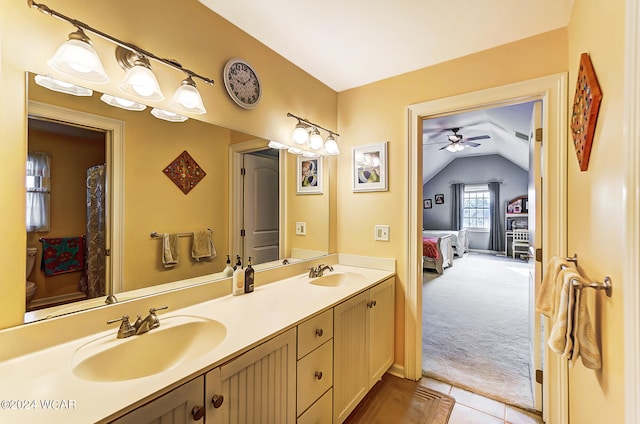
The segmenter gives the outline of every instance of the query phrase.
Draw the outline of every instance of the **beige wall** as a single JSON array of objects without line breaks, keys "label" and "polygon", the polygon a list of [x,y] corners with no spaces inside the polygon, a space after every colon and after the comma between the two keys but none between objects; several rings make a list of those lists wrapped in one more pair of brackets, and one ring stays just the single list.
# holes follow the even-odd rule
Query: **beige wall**
[{"label": "beige wall", "polygon": [[[369,255],[397,258],[398,275],[396,289],[396,364],[404,365],[405,293],[407,285],[407,258],[410,254],[419,255],[419,251],[407,252],[408,241],[406,231],[408,212],[406,195],[408,188],[406,159],[406,106],[413,104],[567,71],[567,31],[561,29],[396,77],[340,93],[338,99],[338,119],[343,154],[338,157],[337,171],[338,175],[337,200],[338,205],[337,250],[342,253]],[[389,188],[388,192],[353,193],[351,189],[351,156],[349,152],[352,147],[389,140],[388,160]],[[390,224],[390,242],[382,242],[373,240],[374,224]]]},{"label": "beige wall", "polygon": [[[624,423],[624,392],[623,287],[622,280],[625,233],[624,175],[625,161],[622,151],[624,76],[624,19],[625,4],[624,0],[576,0],[568,31],[570,92],[568,97],[571,108],[581,53],[589,53],[603,94],[588,169],[581,173],[573,147],[568,153],[568,253],[577,253],[580,266],[590,278],[601,281],[607,275],[612,278],[614,288],[612,298],[607,298],[602,292],[586,291],[590,314],[601,349],[603,366],[599,371],[588,370],[580,362],[570,369],[570,415],[572,423]],[[571,118],[571,109],[567,112]]]},{"label": "beige wall", "polygon": [[[83,0],[60,0],[48,5],[62,13],[85,22],[100,30],[160,55],[177,59],[186,67],[215,80],[214,87],[198,83],[208,112],[202,119],[208,122],[268,139],[288,141],[295,121],[285,116],[287,112],[306,117],[329,128],[336,128],[337,94],[332,90],[195,1],[186,2],[177,0],[158,2],[147,0],[134,2],[122,0],[111,1],[104,7],[88,7]],[[0,256],[5,265],[0,293],[0,328],[22,323],[24,309],[24,280],[25,256],[20,246],[26,246],[24,223],[24,159],[26,155],[25,86],[24,70],[42,73],[51,72],[45,63],[74,28],[69,24],[28,8],[25,1],[0,0],[0,92],[4,93],[0,107],[0,179],[3,185],[0,195],[1,205],[17,205],[0,211],[0,231],[4,241],[0,246]],[[257,69],[264,87],[261,103],[256,109],[248,111],[239,108],[227,96],[221,76],[224,65],[231,57],[239,57],[248,61]],[[113,45],[93,35],[94,46],[98,52],[112,81],[108,85],[89,87],[101,91],[117,93],[116,83],[124,74],[115,61],[104,59],[113,57]],[[164,66],[156,65],[154,69],[162,87],[176,87],[184,76]],[[177,150],[169,160],[160,151],[144,152],[132,145],[131,150],[142,159],[154,158],[165,166],[183,150]],[[208,172],[216,173],[213,158],[199,162]],[[140,243],[150,243],[146,225]],[[306,202],[303,197],[295,207],[306,209]],[[167,106],[170,88],[165,88],[167,99],[158,106]],[[204,156],[203,152],[193,148],[197,159]],[[166,226],[153,226],[153,231],[165,231]],[[131,172],[133,164],[128,164],[125,172]],[[128,186],[135,183],[125,175]],[[220,160],[228,162],[226,153]],[[128,209],[126,219],[132,219]]]}]

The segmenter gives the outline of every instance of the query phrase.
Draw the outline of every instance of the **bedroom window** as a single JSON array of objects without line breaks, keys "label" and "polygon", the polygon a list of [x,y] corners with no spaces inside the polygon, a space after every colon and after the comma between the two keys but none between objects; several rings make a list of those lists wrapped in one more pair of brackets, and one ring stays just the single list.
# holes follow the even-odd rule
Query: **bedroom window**
[{"label": "bedroom window", "polygon": [[463,204],[463,226],[471,230],[488,231],[490,228],[490,193],[486,184],[480,185],[467,185],[464,187]]}]

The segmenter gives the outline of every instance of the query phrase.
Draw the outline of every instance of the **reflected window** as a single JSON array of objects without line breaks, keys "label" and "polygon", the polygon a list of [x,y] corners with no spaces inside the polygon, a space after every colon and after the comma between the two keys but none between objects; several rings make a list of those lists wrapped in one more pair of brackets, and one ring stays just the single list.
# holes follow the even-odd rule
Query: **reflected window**
[{"label": "reflected window", "polygon": [[38,232],[49,231],[50,223],[50,156],[44,152],[29,152],[27,157],[25,185],[26,187],[26,227],[28,232]]}]

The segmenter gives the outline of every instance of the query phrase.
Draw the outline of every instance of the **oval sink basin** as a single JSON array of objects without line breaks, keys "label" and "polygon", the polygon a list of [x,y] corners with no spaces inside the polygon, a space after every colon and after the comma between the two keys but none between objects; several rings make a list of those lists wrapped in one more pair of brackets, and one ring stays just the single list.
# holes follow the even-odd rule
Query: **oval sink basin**
[{"label": "oval sink basin", "polygon": [[336,287],[344,285],[350,283],[360,283],[364,281],[364,276],[360,274],[356,273],[348,272],[327,272],[321,277],[314,278],[310,279],[309,283],[314,285],[328,287]]},{"label": "oval sink basin", "polygon": [[175,316],[166,318],[160,317],[160,327],[143,334],[121,339],[116,338],[117,328],[113,333],[90,342],[77,349],[73,356],[72,367],[74,374],[83,379],[93,381],[121,381],[144,377],[162,372],[207,353],[221,343],[226,336],[226,327],[220,322],[193,316]]}]

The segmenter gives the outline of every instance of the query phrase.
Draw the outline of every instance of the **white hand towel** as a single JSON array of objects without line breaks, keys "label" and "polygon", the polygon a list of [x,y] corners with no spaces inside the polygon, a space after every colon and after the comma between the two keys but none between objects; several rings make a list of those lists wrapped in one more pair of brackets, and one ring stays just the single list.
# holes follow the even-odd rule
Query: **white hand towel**
[{"label": "white hand towel", "polygon": [[566,259],[554,256],[547,263],[544,270],[542,282],[539,294],[536,301],[536,310],[540,313],[550,318],[554,318],[556,305],[557,305],[555,291],[557,286],[556,282],[557,282],[558,275],[563,266],[568,268],[572,267]]},{"label": "white hand towel", "polygon": [[601,369],[601,356],[593,327],[592,326],[586,303],[584,297],[583,289],[576,289],[575,298],[575,316],[573,325],[575,334],[574,341],[574,346],[572,354],[572,361],[576,361],[578,356],[580,356],[585,367],[592,369]]},{"label": "white hand towel", "polygon": [[169,234],[163,234],[162,257],[162,263],[164,268],[171,268],[175,267],[178,263],[179,256],[178,251],[178,234],[173,233]]},{"label": "white hand towel", "polygon": [[555,309],[556,313],[552,318],[553,322],[548,342],[549,347],[555,352],[561,355],[564,355],[571,352],[572,347],[572,343],[573,298],[573,290],[571,280],[579,276],[576,270],[570,268],[560,269],[560,271],[557,276],[554,294]]},{"label": "white hand towel", "polygon": [[211,230],[207,230],[202,231],[194,232],[193,238],[192,249],[192,257],[195,261],[199,261],[202,259],[211,259],[216,257],[217,255],[214,245],[213,246],[212,234]]}]

